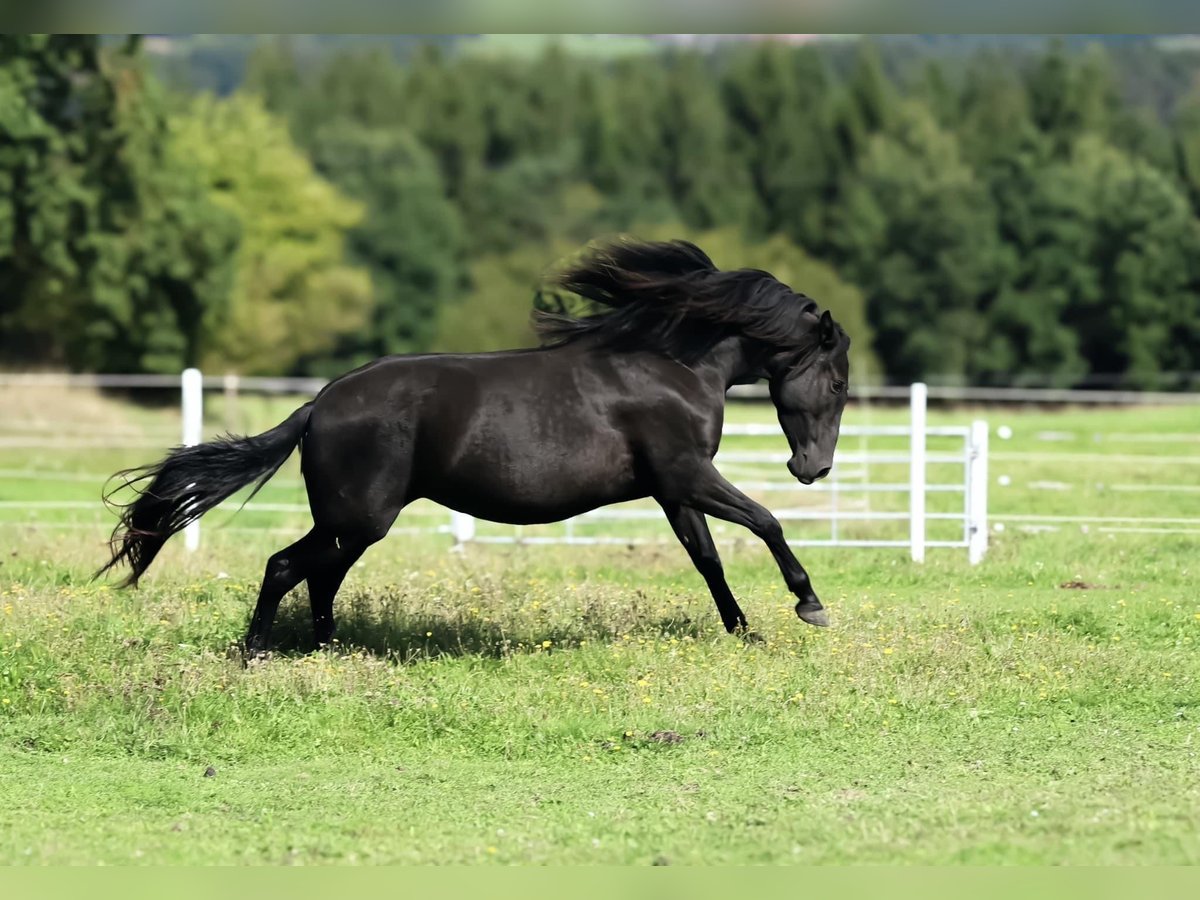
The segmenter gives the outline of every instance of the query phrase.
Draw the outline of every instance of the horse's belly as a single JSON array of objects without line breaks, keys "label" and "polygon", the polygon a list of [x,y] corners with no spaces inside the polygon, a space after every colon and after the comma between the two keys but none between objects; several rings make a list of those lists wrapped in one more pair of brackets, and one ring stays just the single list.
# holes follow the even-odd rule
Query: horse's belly
[{"label": "horse's belly", "polygon": [[613,454],[603,458],[592,458],[583,465],[577,456],[564,460],[560,454],[547,453],[515,461],[500,455],[489,460],[464,459],[428,481],[421,493],[438,503],[483,519],[513,524],[539,524],[559,521],[601,506],[645,496],[634,474],[632,462],[614,448]]},{"label": "horse's belly", "polygon": [[448,507],[484,520],[513,525],[529,525],[559,522],[588,511],[621,500],[636,499],[637,494],[610,499],[606,497],[595,501],[555,502],[542,503],[505,497],[489,498],[430,498]]}]

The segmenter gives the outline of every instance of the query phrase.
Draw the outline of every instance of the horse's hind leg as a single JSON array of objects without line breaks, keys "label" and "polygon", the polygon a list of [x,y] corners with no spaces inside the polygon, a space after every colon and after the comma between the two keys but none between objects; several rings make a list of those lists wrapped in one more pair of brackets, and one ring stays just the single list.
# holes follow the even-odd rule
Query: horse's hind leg
[{"label": "horse's hind leg", "polygon": [[341,542],[341,555],[322,568],[313,570],[307,579],[313,622],[315,640],[318,647],[326,646],[331,643],[335,626],[333,614],[334,599],[347,573],[367,547],[367,543],[362,542],[352,545]]},{"label": "horse's hind leg", "polygon": [[271,556],[267,563],[258,599],[245,641],[245,649],[248,654],[260,653],[265,650],[269,633],[282,598],[293,588],[315,571],[324,571],[341,559],[344,553],[334,535],[326,529],[315,527],[295,543]]},{"label": "horse's hind leg", "polygon": [[721,561],[713,538],[703,515],[693,509],[669,502],[660,503],[672,527],[698,571],[706,581],[727,632],[749,634],[746,618],[726,582]]},{"label": "horse's hind leg", "polygon": [[408,487],[412,464],[412,435],[401,422],[360,417],[354,412],[348,425],[336,404],[323,412],[319,405],[314,412],[304,444],[303,474],[315,525],[312,533],[327,535],[302,572],[293,574],[292,586],[307,578],[316,644],[320,646],[330,643],[334,630],[333,603],[345,575],[368,547],[384,538],[408,500]]}]

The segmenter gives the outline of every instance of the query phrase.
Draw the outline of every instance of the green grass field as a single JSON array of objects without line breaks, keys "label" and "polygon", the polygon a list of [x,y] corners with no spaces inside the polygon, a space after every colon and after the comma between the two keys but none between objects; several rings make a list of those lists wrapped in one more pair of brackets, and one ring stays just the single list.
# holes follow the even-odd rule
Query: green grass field
[{"label": "green grass field", "polygon": [[[1011,441],[992,441],[993,513],[1008,524],[977,568],[958,550],[933,550],[919,567],[901,550],[806,550],[801,554],[835,623],[826,631],[800,624],[769,555],[750,540],[723,543],[728,577],[762,643],[728,638],[683,551],[669,544],[610,548],[476,547],[451,555],[445,538],[396,535],[372,550],[350,576],[339,600],[339,650],[313,654],[303,588],[284,603],[272,658],[247,669],[230,649],[244,631],[265,557],[285,539],[240,525],[301,526],[301,514],[246,513],[206,532],[200,553],[171,546],[136,593],[87,580],[102,556],[102,516],[85,510],[39,510],[37,526],[15,506],[3,506],[0,529],[0,863],[1200,863],[1200,593],[1195,590],[1197,535],[1101,529],[1159,527],[1110,521],[1035,523],[1058,531],[1022,532],[1021,515],[1191,519],[1195,514],[1197,410],[983,412],[1014,429]],[[0,443],[0,501],[96,499],[92,476],[154,456],[154,450],[16,446]],[[170,441],[171,415],[79,400],[70,415],[81,434],[89,416]],[[285,503],[304,496],[292,468],[265,494]],[[272,423],[281,406],[243,409],[247,428]],[[902,411],[849,412],[846,421],[901,422]],[[930,419],[964,424],[977,413],[955,410]],[[17,432],[11,401],[0,437]],[[34,480],[48,470],[79,479]],[[1179,490],[1128,490],[1163,483]]]}]

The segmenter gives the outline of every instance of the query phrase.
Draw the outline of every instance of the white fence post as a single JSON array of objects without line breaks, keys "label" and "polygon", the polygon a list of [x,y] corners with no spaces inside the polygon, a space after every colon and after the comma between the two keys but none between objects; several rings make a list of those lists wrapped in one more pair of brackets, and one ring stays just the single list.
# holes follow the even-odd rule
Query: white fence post
[{"label": "white fence post", "polygon": [[[181,379],[182,409],[182,445],[193,446],[201,442],[203,426],[203,375],[197,368],[188,368],[183,371]],[[200,525],[198,520],[192,522],[185,527],[185,547],[190,553],[198,549],[200,537]]]},{"label": "white fence post", "polygon": [[225,430],[231,433],[240,431],[239,418],[237,414],[238,406],[239,376],[235,373],[226,373],[222,381],[224,396],[224,410]]},{"label": "white fence post", "polygon": [[910,478],[910,537],[911,559],[916,562],[923,562],[925,557],[926,527],[926,436],[927,388],[926,384],[918,382],[911,385],[910,404],[911,421]]},{"label": "white fence post", "polygon": [[476,523],[474,517],[457,511],[451,511],[451,530],[455,543],[455,549],[461,550],[464,544],[473,540],[476,532]]},{"label": "white fence post", "polygon": [[986,421],[974,420],[971,427],[969,456],[967,513],[968,517],[968,561],[973,565],[981,562],[987,550],[988,538],[987,509],[988,475],[988,425]]}]

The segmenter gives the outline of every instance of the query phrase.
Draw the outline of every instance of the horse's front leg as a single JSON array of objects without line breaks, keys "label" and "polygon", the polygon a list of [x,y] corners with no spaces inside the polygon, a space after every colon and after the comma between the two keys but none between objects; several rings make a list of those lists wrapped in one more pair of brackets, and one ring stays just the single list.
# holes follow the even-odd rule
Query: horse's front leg
[{"label": "horse's front leg", "polygon": [[828,615],[813,590],[809,576],[786,542],[780,523],[765,507],[748,497],[725,479],[710,463],[706,463],[701,469],[693,474],[686,489],[684,503],[691,508],[747,528],[764,542],[773,555],[789,589],[798,599],[795,610],[800,619],[812,625],[825,626],[829,624]]}]

